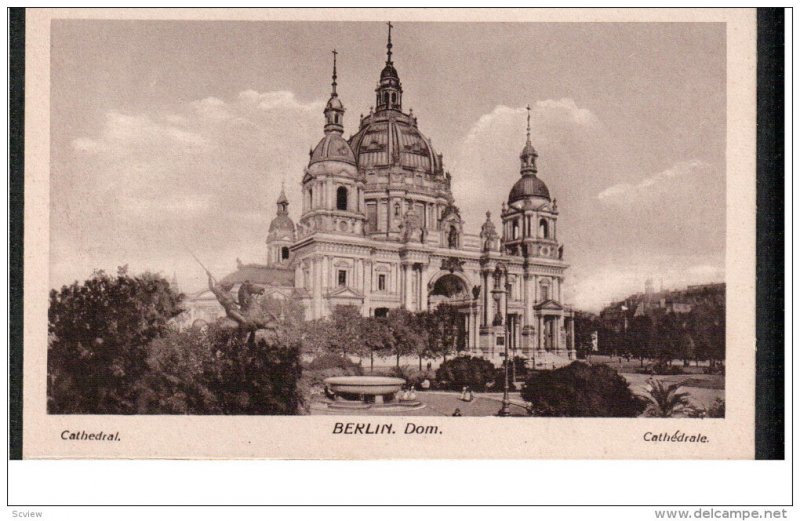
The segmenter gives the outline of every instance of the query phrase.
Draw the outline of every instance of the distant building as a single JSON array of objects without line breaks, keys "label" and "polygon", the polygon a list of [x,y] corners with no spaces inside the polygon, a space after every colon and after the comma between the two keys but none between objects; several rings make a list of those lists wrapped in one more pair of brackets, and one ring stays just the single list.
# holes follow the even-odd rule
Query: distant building
[{"label": "distant building", "polygon": [[628,297],[624,300],[610,304],[600,312],[601,321],[606,328],[619,332],[623,332],[634,317],[645,316],[654,316],[660,314],[672,314],[681,315],[691,313],[694,307],[701,304],[725,305],[725,283],[718,283],[690,286],[682,290],[662,290],[658,292],[654,292],[652,280],[648,279],[645,284],[645,291]]}]

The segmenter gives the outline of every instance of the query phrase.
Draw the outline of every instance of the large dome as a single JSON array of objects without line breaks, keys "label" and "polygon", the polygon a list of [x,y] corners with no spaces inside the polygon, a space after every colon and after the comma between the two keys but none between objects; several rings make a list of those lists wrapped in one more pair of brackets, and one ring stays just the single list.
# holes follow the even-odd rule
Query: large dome
[{"label": "large dome", "polygon": [[433,174],[441,171],[441,164],[429,140],[416,128],[416,119],[399,111],[389,110],[370,115],[364,119],[358,132],[350,138],[349,142],[354,153],[360,168],[387,166],[397,163],[401,166],[411,169],[420,169],[427,174]]},{"label": "large dome", "polygon": [[531,197],[537,197],[545,199],[549,201],[550,197],[549,190],[543,181],[533,174],[524,174],[513,186],[509,194],[508,204]]},{"label": "large dome", "polygon": [[325,161],[340,161],[354,165],[356,164],[355,156],[350,146],[339,133],[332,132],[325,135],[312,152],[309,164]]}]

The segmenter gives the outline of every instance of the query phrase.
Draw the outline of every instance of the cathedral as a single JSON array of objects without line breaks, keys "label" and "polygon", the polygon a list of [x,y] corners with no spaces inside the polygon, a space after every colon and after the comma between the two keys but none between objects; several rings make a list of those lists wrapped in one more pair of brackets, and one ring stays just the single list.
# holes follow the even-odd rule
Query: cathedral
[{"label": "cathedral", "polygon": [[[220,281],[235,291],[237,284],[248,282],[265,290],[266,295],[302,301],[308,319],[325,318],[336,305],[356,305],[364,316],[384,317],[392,307],[422,312],[447,302],[460,310],[465,352],[497,361],[506,348],[540,367],[557,367],[575,358],[573,312],[563,304],[562,289],[566,267],[557,232],[559,208],[537,171],[537,152],[530,139],[530,109],[527,138],[520,155],[520,175],[500,210],[501,227],[498,231],[488,211],[478,234],[468,233],[450,188],[458,180],[445,170],[443,159],[420,129],[416,115],[403,109],[403,87],[393,61],[390,25],[386,60],[375,91],[375,106],[358,121],[357,131],[345,139],[345,105],[337,92],[336,51],[333,55],[332,91],[325,108],[321,140],[310,150],[308,164],[302,174],[302,204],[296,222],[290,217],[289,203],[283,189],[277,202],[277,214],[271,222],[266,240],[266,264],[238,264],[237,270]],[[191,320],[225,315],[208,291],[191,299]]]}]

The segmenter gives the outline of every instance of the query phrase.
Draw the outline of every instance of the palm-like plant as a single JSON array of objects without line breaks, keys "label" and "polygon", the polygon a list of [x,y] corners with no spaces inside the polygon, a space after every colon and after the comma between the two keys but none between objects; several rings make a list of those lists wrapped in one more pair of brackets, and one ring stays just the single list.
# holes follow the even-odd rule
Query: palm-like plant
[{"label": "palm-like plant", "polygon": [[689,393],[685,392],[679,392],[678,389],[685,385],[683,381],[667,385],[661,380],[650,379],[646,388],[650,403],[645,413],[648,416],[665,418],[674,416],[679,413],[684,413],[688,414],[692,412],[694,408],[689,399]]}]

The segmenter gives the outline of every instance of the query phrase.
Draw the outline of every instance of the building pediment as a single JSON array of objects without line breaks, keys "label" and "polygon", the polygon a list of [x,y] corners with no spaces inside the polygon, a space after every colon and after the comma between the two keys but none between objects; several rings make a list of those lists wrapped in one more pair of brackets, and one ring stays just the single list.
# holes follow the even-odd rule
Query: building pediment
[{"label": "building pediment", "polygon": [[542,302],[535,305],[534,308],[535,310],[548,311],[562,311],[564,308],[557,302],[553,300],[546,300]]},{"label": "building pediment", "polygon": [[327,296],[330,298],[349,299],[364,299],[364,294],[350,287],[341,287],[329,291]]}]

